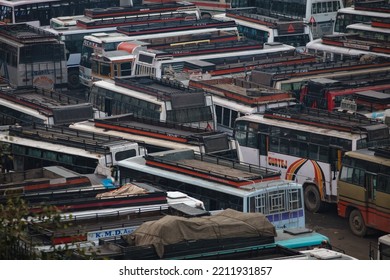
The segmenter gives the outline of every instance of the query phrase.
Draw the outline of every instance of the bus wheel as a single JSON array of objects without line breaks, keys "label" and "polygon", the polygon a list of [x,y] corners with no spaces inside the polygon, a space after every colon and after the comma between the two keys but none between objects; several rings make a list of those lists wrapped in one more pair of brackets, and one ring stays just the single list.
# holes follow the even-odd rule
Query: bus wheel
[{"label": "bus wheel", "polygon": [[68,89],[72,90],[80,87],[79,72],[80,71],[73,70],[69,70],[68,75]]},{"label": "bus wheel", "polygon": [[304,190],[304,200],[306,209],[310,212],[315,213],[319,211],[321,207],[321,199],[320,194],[317,187],[314,185],[308,185]]},{"label": "bus wheel", "polygon": [[350,213],[349,218],[349,222],[350,228],[353,233],[358,236],[363,237],[367,234],[367,228],[365,224],[364,220],[359,210],[355,209]]}]

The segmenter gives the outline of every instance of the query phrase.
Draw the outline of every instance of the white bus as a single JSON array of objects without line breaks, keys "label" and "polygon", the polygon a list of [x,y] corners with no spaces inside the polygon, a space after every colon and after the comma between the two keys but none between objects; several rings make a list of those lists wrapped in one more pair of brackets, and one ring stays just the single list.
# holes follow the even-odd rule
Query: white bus
[{"label": "white bus", "polygon": [[48,89],[61,88],[65,88],[67,81],[67,74],[65,52],[65,46],[54,35],[39,28],[26,24],[15,24],[13,25],[0,25],[0,76],[4,78],[12,87],[17,88],[36,87]]},{"label": "white bus", "polygon": [[[146,47],[155,44],[166,44],[174,43],[176,39],[181,36],[192,35],[199,35],[218,32],[228,32],[237,34],[237,27],[227,26],[225,27],[213,27],[195,30],[191,30],[171,32],[164,32],[149,34],[143,34],[127,36],[124,34],[116,32],[110,33],[95,33],[84,37],[81,53],[80,70],[79,77],[82,84],[88,87],[92,86],[92,55],[101,55],[108,51],[113,51],[117,50],[119,44],[123,42],[139,41],[139,43],[134,43],[143,45]],[[131,54],[133,50],[128,49],[129,54]]]},{"label": "white bus", "polygon": [[145,150],[136,143],[125,140],[120,138],[80,131],[64,127],[52,127],[36,124],[33,126],[11,126],[8,130],[0,132],[0,143],[10,145],[13,156],[14,171],[20,171],[49,166],[58,165],[82,174],[89,174],[94,173],[106,176],[111,176],[111,168],[119,161],[129,157],[145,154]]},{"label": "white bus", "polygon": [[254,0],[254,6],[269,11],[270,16],[284,16],[306,21],[311,26],[313,37],[318,38],[326,34],[332,34],[333,28],[333,24],[336,18],[337,11],[343,7],[343,0],[298,0],[294,1],[290,0]]},{"label": "white bus", "polygon": [[[125,35],[117,32],[109,33],[102,32],[100,33],[94,33],[90,35],[85,36],[83,42],[81,53],[81,57],[79,71],[79,77],[81,84],[88,87],[92,86],[92,62],[91,58],[93,54],[94,55],[102,54],[106,51],[110,51],[117,50],[119,44],[125,42],[134,41],[134,38]],[[134,42],[134,47],[141,45],[142,43],[138,43]]]},{"label": "white bus", "polygon": [[[333,38],[330,36],[325,36],[321,39],[317,39],[310,42],[306,45],[306,52],[310,54],[314,54],[322,58],[323,61],[338,61],[342,60],[346,58],[354,58],[358,59],[364,56],[369,57],[378,57],[389,58],[390,55],[386,49],[385,45],[380,43],[380,41],[374,42],[370,42],[368,37],[366,42],[363,39],[357,40],[345,38],[336,39],[332,44]],[[375,47],[376,44],[379,48]]]},{"label": "white bus", "polygon": [[205,80],[191,79],[189,82],[189,87],[202,89],[212,95],[217,121],[217,130],[226,132],[230,135],[233,135],[234,123],[238,117],[254,113],[264,113],[266,109],[271,108],[291,105],[296,103],[296,100],[290,92],[285,92],[247,81],[243,78],[220,78]]},{"label": "white bus", "polygon": [[58,0],[24,0],[16,1],[0,0],[0,24],[26,23],[27,22],[36,26],[48,26],[51,18],[62,16],[67,16],[83,14],[85,8],[104,8],[118,6],[123,3],[126,5],[132,5],[132,0],[86,0],[80,1]]},{"label": "white bus", "polygon": [[[365,23],[356,23],[354,24],[349,25],[345,28],[347,29],[347,33],[355,33],[359,35],[360,37],[365,38],[369,40],[378,40],[388,42],[390,41],[390,24],[389,27],[376,27],[371,25],[373,24]],[[390,22],[390,17],[389,20]]]},{"label": "white bus", "polygon": [[142,117],[170,123],[183,124],[194,127],[205,128],[212,130],[216,127],[212,100],[211,96],[199,90],[191,90],[178,83],[163,79],[157,79],[146,77],[135,77],[131,78],[116,78],[115,82],[109,81],[99,81],[94,83],[90,91],[89,102],[100,111],[105,112],[108,116],[132,113],[138,117]]},{"label": "white bus", "polygon": [[237,27],[240,34],[250,39],[257,40],[270,43],[275,42],[279,42],[284,44],[293,46],[302,51],[307,43],[313,40],[312,34],[308,24],[301,20],[301,21],[291,18],[271,17],[261,14],[261,10],[253,7],[247,8],[228,9],[226,13],[214,15],[214,18],[222,20],[233,20],[237,23]]},{"label": "white bus", "polygon": [[339,10],[336,17],[334,27],[334,34],[345,33],[347,32],[347,26],[357,23],[369,23],[373,20],[389,19],[390,17],[389,8],[381,11],[381,9],[375,10],[365,10],[363,6],[363,8],[359,8],[358,6],[364,4],[364,2],[356,2],[355,5],[356,6],[344,8]]},{"label": "white bus", "polygon": [[174,57],[168,53],[158,52],[152,50],[140,51],[134,62],[134,75],[148,75],[160,78],[164,76],[166,71],[173,69],[176,72],[180,72],[183,70],[184,62],[189,61],[202,60],[206,61],[209,59],[239,57],[248,57],[260,54],[276,54],[295,50],[294,47],[278,43],[265,43],[263,48],[243,50],[238,48],[235,50],[222,50],[218,53],[200,54],[190,54],[179,57]]},{"label": "white bus", "polygon": [[376,144],[389,141],[389,129],[387,125],[362,117],[354,117],[349,114],[333,113],[323,110],[296,107],[294,108],[278,108],[267,110],[263,116],[255,114],[241,117],[236,120],[235,125],[234,136],[237,142],[237,152],[240,161],[276,169],[282,172],[282,177],[302,184],[304,188],[305,206],[310,212],[317,212],[325,206],[324,202],[333,203],[337,202],[337,179],[341,166],[341,159],[343,154],[348,151],[364,148]]},{"label": "white bus", "polygon": [[119,137],[137,143],[141,146],[145,147],[149,153],[178,149],[191,149],[198,153],[219,155],[228,158],[236,158],[235,141],[225,133],[217,132],[211,132],[205,129],[201,129],[178,124],[168,123],[159,121],[136,117],[132,114],[125,114],[119,116],[107,117],[73,123],[68,127],[81,131],[89,132],[97,134],[103,134],[108,136]]},{"label": "white bus", "polygon": [[[201,161],[198,155],[188,150],[176,150],[150,154],[150,158],[138,157],[118,162],[118,166],[120,174],[120,180],[122,184],[135,180],[145,180],[149,182],[157,182],[164,189],[168,191],[180,191],[202,201],[207,211],[221,210],[229,208],[239,211],[253,213],[263,213],[276,228],[296,228],[305,226],[305,218],[302,187],[301,185],[291,181],[277,179],[277,174],[272,170],[251,168],[250,166],[236,163],[233,165],[227,161],[220,158],[217,162],[210,157],[203,155]],[[152,165],[148,163],[154,162],[154,157],[161,165]],[[231,185],[228,182],[231,175],[235,176]],[[176,158],[168,159],[170,155],[176,155]],[[211,168],[209,175],[205,175]],[[189,168],[193,171],[186,170],[185,168]],[[217,176],[224,176],[223,179]],[[163,157],[167,157],[166,162]],[[173,167],[177,163],[177,168]]]},{"label": "white bus", "polygon": [[[65,43],[66,49],[68,72],[68,88],[73,89],[80,87],[79,70],[84,37],[96,33],[107,33],[116,31],[117,26],[126,25],[139,21],[145,22],[158,22],[168,20],[175,20],[187,18],[187,17],[200,18],[200,14],[199,10],[195,8],[191,9],[190,8],[183,11],[174,11],[158,13],[145,13],[118,17],[114,18],[110,17],[100,17],[97,19],[91,18],[84,15],[52,18],[50,21],[50,28],[44,29],[56,35],[59,39]],[[139,11],[139,8],[134,10]]]},{"label": "white bus", "polygon": [[88,119],[99,116],[99,112],[93,109],[92,105],[74,97],[58,92],[40,89],[38,88],[30,88],[32,89],[12,90],[0,90],[0,125],[12,125],[16,124],[23,125],[30,125],[34,123],[50,125],[61,125]]}]

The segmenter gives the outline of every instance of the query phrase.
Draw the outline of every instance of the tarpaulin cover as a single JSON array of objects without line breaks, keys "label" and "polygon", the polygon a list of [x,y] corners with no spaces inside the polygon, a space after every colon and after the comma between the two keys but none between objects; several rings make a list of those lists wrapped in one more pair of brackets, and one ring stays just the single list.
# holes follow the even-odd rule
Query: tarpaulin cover
[{"label": "tarpaulin cover", "polygon": [[135,195],[146,194],[147,192],[147,190],[137,186],[130,183],[128,183],[119,188],[114,190],[96,195],[96,198],[109,198],[121,196],[126,196]]},{"label": "tarpaulin cover", "polygon": [[158,220],[144,223],[131,234],[122,237],[131,245],[136,246],[143,246],[150,245],[154,246],[159,257],[162,258],[164,254],[164,245],[174,244],[185,241],[208,239],[218,239],[248,237],[272,237],[276,236],[276,232],[275,228],[263,214],[259,213],[244,213],[230,209],[227,209],[215,215],[192,218],[186,218],[178,216],[166,216]]}]

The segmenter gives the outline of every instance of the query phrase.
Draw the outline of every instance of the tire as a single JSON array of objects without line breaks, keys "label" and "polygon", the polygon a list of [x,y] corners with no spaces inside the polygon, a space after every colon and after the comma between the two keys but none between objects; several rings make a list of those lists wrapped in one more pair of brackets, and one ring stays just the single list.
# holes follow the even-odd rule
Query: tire
[{"label": "tire", "polygon": [[354,234],[360,237],[364,237],[367,233],[367,226],[366,226],[363,218],[360,211],[356,209],[353,209],[349,216],[349,224],[350,228],[353,233]]},{"label": "tire", "polygon": [[80,88],[81,83],[80,82],[79,76],[79,72],[75,70],[70,70],[68,74],[68,89],[71,90],[72,90]]},{"label": "tire", "polygon": [[314,185],[308,185],[304,190],[304,197],[305,207],[307,210],[308,211],[314,213],[319,212],[321,208],[321,199],[320,194],[318,188]]}]

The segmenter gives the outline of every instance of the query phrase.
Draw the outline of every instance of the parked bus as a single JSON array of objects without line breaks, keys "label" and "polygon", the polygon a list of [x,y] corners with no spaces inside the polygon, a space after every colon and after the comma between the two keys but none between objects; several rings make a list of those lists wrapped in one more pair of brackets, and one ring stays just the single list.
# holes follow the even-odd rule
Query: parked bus
[{"label": "parked bus", "polygon": [[[310,42],[306,45],[306,52],[310,54],[316,55],[322,57],[323,61],[337,61],[342,60],[346,58],[353,58],[358,59],[364,57],[378,57],[389,58],[390,54],[388,53],[375,51],[370,51],[370,46],[361,45],[360,49],[358,44],[353,45],[355,48],[348,47],[348,44],[353,44],[353,40],[347,41],[345,46],[339,46],[332,44],[325,44],[322,39],[317,39]],[[378,45],[380,46],[380,42],[378,41]],[[327,42],[329,42],[330,36]],[[383,46],[386,44],[385,42]]]},{"label": "parked bus", "polygon": [[[197,34],[200,36],[209,32],[237,32],[237,27],[231,23],[229,24],[219,24],[219,26],[207,25],[203,25],[202,28],[187,30],[169,30],[171,31],[164,30],[160,25],[160,29],[155,30],[151,33],[147,33],[147,28],[144,33],[143,30],[147,25],[137,27],[138,32],[135,32],[134,27],[130,28],[130,26],[117,29],[122,33],[117,32],[111,33],[98,33],[85,36],[84,39],[81,53],[80,70],[80,82],[84,85],[90,87],[92,84],[92,76],[91,72],[92,62],[91,58],[93,54],[103,54],[107,51],[112,51],[117,50],[119,44],[123,42],[139,41],[139,43],[134,42],[133,44],[144,45],[142,46],[152,47],[152,45],[169,44],[174,43],[178,36],[183,36],[193,34]],[[132,53],[132,49],[128,49],[128,53]]]},{"label": "parked bus", "polygon": [[[231,8],[235,8],[256,7],[262,9],[272,17],[283,16],[305,21],[310,24],[315,37],[320,37],[324,34],[331,34],[333,30],[333,24],[335,20],[337,11],[344,6],[342,0],[299,0],[297,1],[285,0],[209,0],[196,0],[190,2],[193,3],[203,11],[213,13],[211,14],[222,13]],[[147,0],[144,2],[157,2],[159,3],[169,1],[167,0]]]},{"label": "parked bus", "polygon": [[229,9],[223,14],[214,15],[214,18],[221,20],[234,20],[237,24],[238,29],[240,33],[247,38],[263,42],[279,42],[284,44],[293,46],[302,51],[308,42],[314,39],[313,38],[309,26],[302,20],[300,21],[292,18],[284,17],[271,17],[266,14],[262,13],[262,9],[252,7],[246,8]]},{"label": "parked bus", "polygon": [[178,149],[190,149],[196,152],[206,154],[210,153],[215,154],[229,158],[236,158],[235,147],[235,141],[229,137],[225,133],[215,132],[211,132],[206,129],[191,127],[185,125],[159,121],[151,119],[137,117],[132,114],[125,114],[123,115],[100,118],[96,118],[93,120],[84,121],[73,123],[69,127],[77,130],[110,136],[119,137],[137,143],[141,146],[145,147],[149,153]]},{"label": "parked bus", "polygon": [[99,112],[93,109],[92,105],[80,99],[67,95],[63,93],[35,88],[19,90],[5,89],[0,89],[0,125],[30,125],[34,123],[50,125],[62,125],[84,120],[99,116]]},{"label": "parked bus", "polygon": [[[183,53],[177,52],[178,57],[174,57],[168,53],[164,53],[160,51],[154,51],[150,49],[146,51],[140,51],[134,62],[134,75],[150,75],[159,78],[166,75],[166,71],[172,70],[177,73],[182,72],[185,62],[192,61],[207,61],[210,59],[230,59],[239,57],[245,59],[259,55],[268,55],[282,54],[293,51],[296,48],[279,43],[265,43],[263,47],[260,46],[252,41],[250,45],[248,45],[243,41],[238,41],[238,44],[226,44],[226,50],[220,48],[218,53],[190,54],[191,49],[189,46]],[[240,48],[242,47],[248,48],[247,50]]]},{"label": "parked bus", "polygon": [[143,117],[160,121],[180,124],[212,130],[216,127],[215,122],[215,116],[213,108],[212,97],[201,90],[192,90],[176,82],[173,82],[166,79],[158,79],[146,77],[133,77],[131,78],[116,78],[115,82],[109,81],[99,81],[94,83],[90,92],[89,101],[100,111],[105,112],[108,116],[132,113],[138,117]]},{"label": "parked bus", "polygon": [[[223,12],[227,9],[231,8],[233,6],[231,2],[237,0],[196,0],[194,1],[190,1],[191,3],[195,5],[205,14],[210,15],[210,13],[214,13]],[[171,0],[144,0],[144,3],[164,3],[162,4],[170,3],[173,1]],[[182,2],[182,0],[175,0],[178,4]],[[248,0],[244,0],[245,2]]]},{"label": "parked bus", "polygon": [[390,260],[390,234],[385,234],[387,235],[380,236],[376,245],[373,246],[370,242],[370,249],[369,258],[372,260]]},{"label": "parked bus", "polygon": [[294,180],[303,185],[304,189],[305,205],[310,212],[317,212],[327,205],[324,203],[337,203],[337,179],[340,169],[342,154],[348,151],[364,148],[376,144],[389,141],[389,129],[387,125],[363,117],[322,110],[306,108],[299,106],[284,108],[275,108],[268,110],[262,115],[250,115],[237,118],[235,124],[234,136],[237,142],[237,150],[239,161],[243,162],[276,169],[280,171],[285,179]]},{"label": "parked bus", "polygon": [[278,90],[247,81],[243,78],[220,78],[216,79],[202,80],[192,79],[188,82],[190,87],[202,89],[212,95],[217,121],[217,130],[226,132],[230,135],[233,135],[234,123],[237,117],[243,116],[247,114],[258,113],[263,113],[268,108],[286,106],[296,104],[296,100],[291,93]]},{"label": "parked bus", "polygon": [[[352,24],[347,26],[346,29],[347,29],[347,33],[352,33],[357,34],[362,38],[366,38],[369,40],[376,40],[388,42],[390,41],[390,27],[385,28],[383,27],[376,27],[372,26],[372,22],[371,24],[365,23],[355,23],[357,24]],[[390,22],[390,17],[389,20]]]},{"label": "parked bus", "polygon": [[170,1],[166,3],[158,2],[157,4],[145,3],[139,3],[142,1],[138,1],[132,5],[123,5],[120,7],[99,8],[95,8],[85,9],[83,14],[88,17],[93,19],[106,18],[116,18],[126,16],[130,16],[144,14],[174,12],[172,11],[184,12],[188,10],[196,9],[196,5],[190,2],[182,1],[178,2]]},{"label": "parked bus", "polygon": [[0,76],[7,80],[10,85],[15,88],[37,87],[49,89],[66,87],[67,77],[65,50],[64,44],[58,40],[54,35],[39,28],[26,24],[15,24],[11,25],[0,25]]},{"label": "parked bus", "polygon": [[[72,89],[80,87],[79,70],[84,37],[97,33],[104,33],[116,31],[117,26],[135,24],[133,23],[142,21],[143,23],[168,21],[171,20],[183,20],[187,18],[200,18],[200,13],[197,8],[189,9],[189,8],[182,12],[174,11],[159,13],[153,13],[152,9],[147,13],[143,12],[139,14],[130,15],[122,17],[117,17],[113,19],[112,17],[107,18],[103,17],[97,19],[93,19],[86,16],[59,17],[51,19],[51,28],[44,29],[54,34],[59,38],[59,40],[64,42],[66,47],[68,74],[68,87]],[[137,8],[126,8],[130,11],[139,11],[139,7]]]},{"label": "parked bus", "polygon": [[364,149],[348,152],[344,154],[341,170],[339,174],[337,186],[338,190],[338,215],[344,218],[348,218],[351,231],[356,235],[361,236],[366,236],[368,227],[390,233],[390,146],[383,147],[377,147],[373,149]]},{"label": "parked bus", "polygon": [[[302,86],[300,93],[300,101],[308,107],[322,109],[332,111],[340,107],[343,99],[356,100],[356,93],[368,91],[385,92],[390,92],[390,79],[387,77],[382,77],[382,79],[375,80],[375,76],[368,79],[361,79],[342,82],[335,80],[323,78],[315,79],[310,79],[306,84]],[[386,109],[382,106],[381,110]],[[371,109],[380,109],[371,107]]]},{"label": "parked bus", "polygon": [[269,10],[270,15],[292,17],[301,20],[305,20],[311,27],[313,37],[318,38],[325,34],[332,34],[334,21],[338,10],[344,7],[343,1],[339,0],[300,0],[296,1],[286,0],[254,0],[254,6],[261,8],[265,10]]},{"label": "parked bus", "polygon": [[82,174],[87,174],[94,173],[107,176],[111,176],[111,167],[121,160],[132,156],[145,154],[145,150],[136,143],[125,140],[121,138],[87,132],[82,132],[61,126],[49,126],[36,124],[32,126],[11,126],[6,130],[0,132],[0,143],[10,145],[13,156],[14,171],[23,171],[29,169],[58,165]]},{"label": "parked bus", "polygon": [[[390,68],[387,61],[378,59],[378,63],[372,62],[359,62],[355,60],[348,60],[341,62],[332,62],[312,64],[311,65],[305,64],[294,68],[288,67],[259,68],[259,70],[253,69],[251,73],[251,76],[262,84],[281,90],[294,92],[298,96],[302,86],[310,79],[324,78],[337,80],[340,81],[350,80],[352,78],[356,80],[360,78],[365,79],[373,78],[377,76],[384,77],[388,75]],[[256,77],[256,72],[264,73]]]},{"label": "parked bus", "polygon": [[164,152],[149,154],[148,158],[137,157],[132,160],[124,160],[118,163],[121,184],[135,180],[145,180],[156,183],[166,190],[185,192],[189,195],[202,201],[207,211],[230,208],[241,212],[263,213],[276,228],[289,228],[304,227],[305,221],[302,186],[294,182],[279,179],[279,173],[271,169],[256,167],[231,161],[226,159],[197,154],[190,150],[173,150]]},{"label": "parked bus", "polygon": [[88,0],[80,1],[58,0],[36,0],[14,1],[0,0],[0,24],[27,23],[37,26],[48,26],[51,18],[62,16],[78,15],[83,14],[86,8],[104,8],[118,6],[122,3],[126,5],[132,5],[133,1],[131,0]]},{"label": "parked bus", "polygon": [[[354,6],[345,8],[340,8],[337,13],[335,20],[334,29],[334,34],[347,32],[347,26],[357,23],[369,23],[374,20],[380,20],[384,19],[386,20],[390,18],[390,5],[385,1],[369,1],[367,2],[359,1],[355,2]],[[372,7],[377,7],[378,9],[374,10],[367,7],[371,3]]]}]

